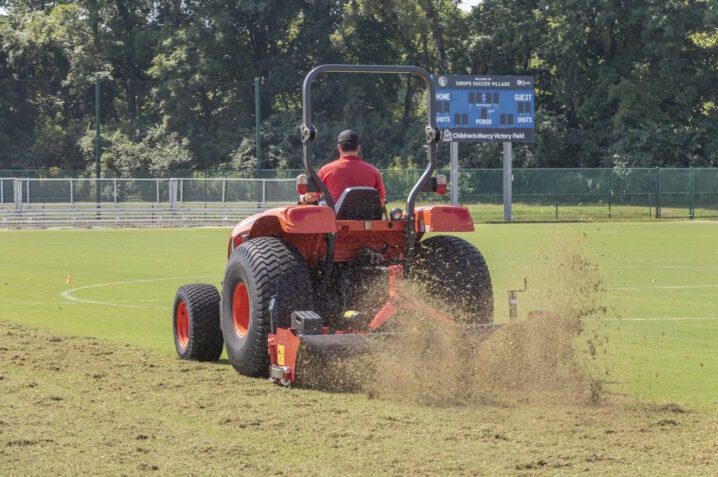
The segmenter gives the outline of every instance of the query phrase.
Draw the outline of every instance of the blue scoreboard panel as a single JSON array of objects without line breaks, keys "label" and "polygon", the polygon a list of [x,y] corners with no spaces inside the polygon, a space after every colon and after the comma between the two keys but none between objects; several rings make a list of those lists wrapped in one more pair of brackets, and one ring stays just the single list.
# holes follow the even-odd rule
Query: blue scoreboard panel
[{"label": "blue scoreboard panel", "polygon": [[443,140],[449,142],[534,142],[534,85],[533,78],[529,76],[491,76],[448,75],[436,77],[436,124],[443,134]]}]

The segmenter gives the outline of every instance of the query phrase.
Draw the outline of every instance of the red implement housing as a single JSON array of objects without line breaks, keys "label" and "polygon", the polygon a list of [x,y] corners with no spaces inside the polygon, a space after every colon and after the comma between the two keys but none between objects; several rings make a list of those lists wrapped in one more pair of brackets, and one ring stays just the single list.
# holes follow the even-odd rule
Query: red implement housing
[{"label": "red implement housing", "polygon": [[270,378],[273,382],[287,386],[291,385],[295,379],[295,371],[297,355],[301,340],[294,329],[279,328],[275,334],[270,333],[268,336],[268,350],[270,358]]},{"label": "red implement housing", "polygon": [[316,343],[332,339],[334,345],[343,349],[351,347],[355,349],[369,339],[369,333],[378,330],[401,310],[411,310],[419,312],[449,326],[457,326],[455,322],[440,312],[425,304],[419,306],[414,302],[404,299],[401,294],[401,281],[403,277],[403,267],[399,265],[392,265],[387,268],[389,279],[389,286],[388,299],[377,306],[379,310],[370,321],[366,330],[360,330],[336,331],[330,335],[328,327],[321,327],[321,335],[302,336],[295,328],[278,328],[275,333],[268,334],[268,351],[270,359],[270,379],[273,383],[289,386],[294,383],[298,352],[302,345],[312,345],[307,340],[312,340]]}]

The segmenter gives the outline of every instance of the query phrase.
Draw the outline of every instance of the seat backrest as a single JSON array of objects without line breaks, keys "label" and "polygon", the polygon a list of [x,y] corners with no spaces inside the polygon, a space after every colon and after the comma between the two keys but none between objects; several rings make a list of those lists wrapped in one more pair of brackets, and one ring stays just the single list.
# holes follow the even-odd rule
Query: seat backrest
[{"label": "seat backrest", "polygon": [[343,191],[335,206],[336,216],[337,220],[382,220],[383,208],[378,191],[371,187],[349,187]]}]

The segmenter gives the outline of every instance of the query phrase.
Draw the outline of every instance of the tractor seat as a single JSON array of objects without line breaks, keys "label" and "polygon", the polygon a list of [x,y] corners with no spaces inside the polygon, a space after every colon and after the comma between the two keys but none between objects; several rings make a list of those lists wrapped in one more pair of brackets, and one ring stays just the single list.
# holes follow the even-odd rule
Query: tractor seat
[{"label": "tractor seat", "polygon": [[336,216],[336,220],[382,220],[383,208],[378,191],[374,188],[370,187],[349,187],[343,191],[335,206]]}]

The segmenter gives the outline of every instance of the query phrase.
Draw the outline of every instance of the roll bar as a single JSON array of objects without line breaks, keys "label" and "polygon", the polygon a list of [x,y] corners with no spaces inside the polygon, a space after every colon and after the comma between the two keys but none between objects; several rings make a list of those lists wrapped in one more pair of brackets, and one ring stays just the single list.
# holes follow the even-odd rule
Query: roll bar
[{"label": "roll bar", "polygon": [[[435,98],[435,84],[429,73],[422,68],[414,66],[386,65],[354,65],[328,64],[316,67],[306,75],[303,85],[303,123],[300,128],[301,138],[303,145],[303,162],[307,174],[317,189],[323,193],[329,206],[334,208],[334,201],[326,186],[319,178],[313,167],[312,160],[312,144],[317,136],[317,131],[312,122],[311,84],[313,79],[320,74],[329,73],[391,74],[409,74],[417,76],[424,80],[428,88],[429,92],[427,99],[427,124],[425,128],[426,138],[428,146],[427,151],[428,165],[410,192],[406,204],[406,254],[407,258],[413,253],[415,233],[415,222],[414,207],[416,199],[424,184],[428,181],[436,167],[437,145],[441,138],[441,134],[436,125],[434,112]],[[329,261],[334,257],[327,257]]]}]

